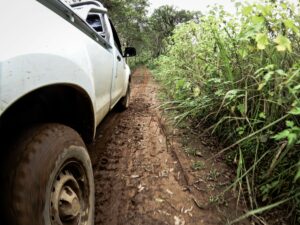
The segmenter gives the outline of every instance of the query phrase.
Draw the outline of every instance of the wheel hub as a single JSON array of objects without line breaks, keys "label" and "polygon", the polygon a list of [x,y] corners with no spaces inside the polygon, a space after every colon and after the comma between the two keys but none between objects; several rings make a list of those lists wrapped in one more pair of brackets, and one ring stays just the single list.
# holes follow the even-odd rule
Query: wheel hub
[{"label": "wheel hub", "polygon": [[67,186],[61,191],[59,199],[59,216],[65,221],[74,220],[79,214],[81,210],[81,206],[77,195],[72,189],[71,187]]},{"label": "wheel hub", "polygon": [[59,224],[63,224],[61,225],[68,224],[75,225],[79,224],[82,212],[82,205],[81,194],[79,186],[75,178],[68,171],[64,171],[58,175],[56,180],[53,185],[52,189],[51,200],[51,214],[52,220]]}]

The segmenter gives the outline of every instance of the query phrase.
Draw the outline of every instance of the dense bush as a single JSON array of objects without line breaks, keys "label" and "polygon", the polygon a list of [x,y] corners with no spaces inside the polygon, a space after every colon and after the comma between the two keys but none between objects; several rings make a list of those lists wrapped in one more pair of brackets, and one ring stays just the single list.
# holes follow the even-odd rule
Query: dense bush
[{"label": "dense bush", "polygon": [[289,3],[282,2],[240,5],[236,16],[229,15],[219,8],[215,8],[207,15],[201,18],[199,23],[191,22],[178,26],[168,41],[168,52],[157,60],[155,73],[164,86],[171,101],[165,105],[178,111],[177,122],[187,119],[193,120],[195,124],[205,124],[210,131],[218,135],[225,145],[230,146],[224,150],[230,159],[237,161],[237,178],[232,186],[239,184],[248,194],[250,211],[249,215],[279,206],[286,206],[290,224],[300,224],[300,119],[300,103],[299,99],[300,89],[300,33],[299,29],[300,23],[299,8]]}]

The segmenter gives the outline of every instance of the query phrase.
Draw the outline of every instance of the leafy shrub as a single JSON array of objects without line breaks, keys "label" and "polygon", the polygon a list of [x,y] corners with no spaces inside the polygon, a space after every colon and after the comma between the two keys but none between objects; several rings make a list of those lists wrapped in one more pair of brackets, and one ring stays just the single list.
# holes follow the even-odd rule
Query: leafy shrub
[{"label": "leafy shrub", "polygon": [[173,35],[168,40],[168,49],[166,54],[159,57],[155,63],[157,69],[154,73],[166,88],[166,92],[171,100],[169,103],[179,112],[175,119],[179,122],[188,118],[198,123],[207,124],[209,130],[219,136],[228,147],[223,150],[238,160],[237,177],[234,185],[243,181],[243,186],[248,192],[250,211],[247,215],[264,211],[285,204],[289,212],[291,224],[300,224],[300,218],[300,125],[299,121],[300,109],[299,97],[300,93],[300,33],[299,29],[300,23],[299,8],[290,3],[283,1],[272,3],[268,1],[261,3],[240,5],[236,16],[230,15],[219,8],[215,8],[207,15],[201,18],[199,23],[191,22],[180,25],[175,30]]}]

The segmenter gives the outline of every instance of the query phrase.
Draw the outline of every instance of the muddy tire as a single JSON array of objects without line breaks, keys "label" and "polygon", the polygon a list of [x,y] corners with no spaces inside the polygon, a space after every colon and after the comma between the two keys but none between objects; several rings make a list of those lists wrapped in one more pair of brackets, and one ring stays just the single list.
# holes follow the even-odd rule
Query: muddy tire
[{"label": "muddy tire", "polygon": [[123,98],[120,99],[119,105],[119,109],[122,111],[126,110],[127,109],[128,109],[130,103],[131,87],[130,83],[129,81],[127,89],[126,94]]},{"label": "muddy tire", "polygon": [[85,146],[80,136],[72,129],[63,125],[57,124],[45,124],[33,128],[25,132],[15,146],[7,167],[8,174],[6,190],[6,218],[8,224],[21,225],[79,225],[83,224],[94,225],[94,183],[91,162]]}]

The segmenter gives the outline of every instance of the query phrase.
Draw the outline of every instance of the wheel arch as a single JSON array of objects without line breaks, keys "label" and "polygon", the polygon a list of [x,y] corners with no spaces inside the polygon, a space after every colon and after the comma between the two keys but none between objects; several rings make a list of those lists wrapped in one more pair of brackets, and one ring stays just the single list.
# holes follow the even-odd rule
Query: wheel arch
[{"label": "wheel arch", "polygon": [[78,132],[86,143],[93,141],[95,130],[95,117],[93,104],[87,92],[85,92],[82,88],[75,85],[63,84],[54,84],[52,85],[42,87],[28,93],[16,101],[4,111],[0,118],[0,136],[7,142],[11,141],[16,133],[20,132],[33,124],[42,123],[60,123],[69,126]]}]

